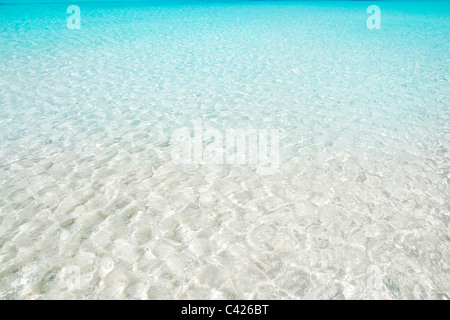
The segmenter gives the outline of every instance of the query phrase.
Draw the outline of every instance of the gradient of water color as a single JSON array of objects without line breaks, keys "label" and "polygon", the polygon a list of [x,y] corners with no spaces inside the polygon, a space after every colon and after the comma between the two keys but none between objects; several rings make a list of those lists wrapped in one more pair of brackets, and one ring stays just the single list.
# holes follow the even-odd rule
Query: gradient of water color
[{"label": "gradient of water color", "polygon": [[[450,148],[450,116],[449,57],[450,6],[448,2],[378,2],[383,14],[381,30],[368,30],[366,8],[375,2],[148,2],[80,3],[82,19],[80,31],[66,28],[68,3],[0,5],[0,297],[4,299],[61,298],[215,299],[384,298],[449,298]],[[182,127],[192,127],[194,119],[225,132],[227,128],[280,129],[280,170],[272,175],[261,175],[248,165],[178,165],[171,160],[171,133]]]}]

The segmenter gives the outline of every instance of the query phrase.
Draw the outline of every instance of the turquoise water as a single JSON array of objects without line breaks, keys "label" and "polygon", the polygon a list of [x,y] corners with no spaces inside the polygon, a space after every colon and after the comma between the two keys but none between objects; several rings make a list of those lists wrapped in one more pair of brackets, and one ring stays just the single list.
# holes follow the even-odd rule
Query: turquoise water
[{"label": "turquoise water", "polygon": [[[450,298],[449,254],[450,192],[450,115],[449,56],[450,2],[230,1],[79,3],[30,4],[12,0],[0,7],[0,298],[7,299],[72,298],[203,299],[329,299],[419,299]],[[231,128],[279,129],[279,169],[273,174],[261,174],[256,165],[178,163],[173,160],[173,133],[180,128],[194,128],[194,120],[223,132]],[[381,29],[368,29],[366,8],[374,3],[381,8]],[[81,8],[81,29],[68,29],[66,8],[72,4]]]}]

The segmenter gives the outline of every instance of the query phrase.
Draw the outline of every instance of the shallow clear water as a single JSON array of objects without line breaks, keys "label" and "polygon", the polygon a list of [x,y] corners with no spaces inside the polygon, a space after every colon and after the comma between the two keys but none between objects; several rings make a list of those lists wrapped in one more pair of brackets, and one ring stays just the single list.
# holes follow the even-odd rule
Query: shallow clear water
[{"label": "shallow clear water", "polygon": [[[81,30],[70,30],[66,26],[68,4],[0,5],[0,297],[4,299],[65,298],[216,299],[381,298],[449,298],[450,148],[450,115],[449,56],[450,6],[448,2],[380,2],[382,26],[378,31],[366,27],[368,2],[210,2],[162,3],[79,4],[81,11]],[[223,132],[230,128],[279,129],[279,171],[263,176],[251,165],[180,165],[171,158],[173,132],[182,127],[192,128],[196,119]]]}]

